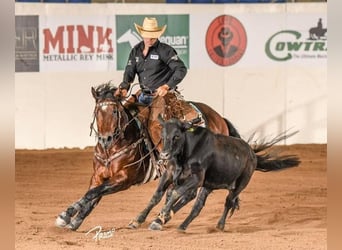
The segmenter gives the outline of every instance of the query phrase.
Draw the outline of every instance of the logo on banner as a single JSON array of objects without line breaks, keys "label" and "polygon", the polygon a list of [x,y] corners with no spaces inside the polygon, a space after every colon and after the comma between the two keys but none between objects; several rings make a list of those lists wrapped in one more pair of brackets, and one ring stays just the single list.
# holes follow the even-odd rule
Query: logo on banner
[{"label": "logo on banner", "polygon": [[265,47],[265,51],[268,57],[273,60],[278,61],[287,61],[293,59],[317,59],[315,58],[326,59],[327,57],[327,28],[323,27],[323,23],[322,18],[319,18],[316,26],[309,27],[307,31],[304,36],[301,32],[294,30],[286,30],[280,31],[271,36],[266,43]]},{"label": "logo on banner", "polygon": [[39,47],[38,16],[15,16],[15,31],[16,35],[15,40],[15,72],[39,72]]},{"label": "logo on banner", "polygon": [[[178,56],[182,59],[186,66],[189,68],[189,15],[152,15],[157,18],[159,26],[166,24],[167,28],[165,32],[159,39],[162,42],[168,44],[174,48],[177,52]],[[142,39],[136,31],[134,27],[134,23],[142,24],[145,15],[137,15],[133,16],[129,15],[116,15],[116,34],[117,60],[116,64],[117,66],[117,70],[124,70],[126,66],[129,54],[132,48],[142,40]]]},{"label": "logo on banner", "polygon": [[100,26],[88,25],[61,25],[54,29],[48,28],[43,29],[43,61],[50,62],[85,61],[83,62],[92,61],[107,61],[114,60],[113,56],[112,35],[112,29]]},{"label": "logo on banner", "polygon": [[209,26],[207,30],[206,37],[206,47],[208,54],[212,61],[221,66],[229,66],[234,64],[238,62],[244,54],[246,49],[247,43],[247,36],[244,28],[240,21],[234,17],[229,15],[221,15],[214,19]]}]

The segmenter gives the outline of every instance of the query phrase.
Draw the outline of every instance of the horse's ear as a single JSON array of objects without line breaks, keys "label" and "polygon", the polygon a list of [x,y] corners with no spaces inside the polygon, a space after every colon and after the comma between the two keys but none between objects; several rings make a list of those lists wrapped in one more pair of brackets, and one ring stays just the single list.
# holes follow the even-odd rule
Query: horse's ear
[{"label": "horse's ear", "polygon": [[190,130],[188,129],[192,128],[193,124],[190,122],[182,122],[182,125],[183,131]]},{"label": "horse's ear", "polygon": [[97,100],[98,96],[96,91],[94,87],[91,87],[92,96],[96,99],[94,100]]},{"label": "horse's ear", "polygon": [[[113,96],[114,98],[115,96],[116,90],[118,89],[115,85],[113,88],[112,86],[111,92]],[[119,97],[119,99],[120,99],[120,98]]]},{"label": "horse's ear", "polygon": [[158,115],[158,120],[162,126],[164,125],[165,121],[162,117],[160,113]]}]

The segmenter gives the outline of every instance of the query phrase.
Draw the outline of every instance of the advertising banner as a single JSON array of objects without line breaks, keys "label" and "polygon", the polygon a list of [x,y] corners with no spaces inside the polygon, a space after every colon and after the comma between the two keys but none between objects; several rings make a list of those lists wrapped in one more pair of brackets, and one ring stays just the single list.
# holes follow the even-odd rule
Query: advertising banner
[{"label": "advertising banner", "polygon": [[33,15],[31,16],[16,16],[15,19],[15,70],[17,72],[39,72],[39,39],[38,16]]},{"label": "advertising banner", "polygon": [[16,72],[105,71],[119,71],[124,70],[129,53],[133,46],[142,40],[135,29],[134,22],[141,25],[145,16],[153,16],[157,18],[160,26],[167,25],[165,33],[161,36],[160,40],[174,47],[189,69],[212,69],[226,67],[246,67],[262,65],[269,66],[277,66],[283,63],[288,63],[305,66],[320,65],[326,65],[327,59],[327,18],[326,11],[305,13],[299,12],[286,13],[286,8],[279,12],[240,12],[227,14],[228,10],[225,6],[224,11],[214,11],[209,13],[177,14],[120,14],[106,15],[96,15],[86,12],[82,15],[38,15],[16,16]]},{"label": "advertising banner", "polygon": [[241,13],[225,15],[217,14],[195,14],[190,16],[190,29],[196,32],[191,32],[190,41],[190,52],[191,56],[190,61],[192,68],[214,69],[218,67],[251,67],[263,65],[264,66],[278,66],[285,63],[290,63],[294,65],[310,66],[317,65],[326,65],[327,61],[327,18],[326,14],[323,10],[321,13]]},{"label": "advertising banner", "polygon": [[192,4],[176,5],[154,4],[43,4],[15,3],[15,58],[16,148],[84,147],[94,144],[94,137],[88,137],[90,116],[93,112],[94,104],[90,89],[100,83],[111,81],[116,84],[121,81],[130,51],[141,39],[135,28],[134,23],[141,25],[145,17],[156,17],[160,26],[167,25],[165,33],[160,37],[161,41],[173,46],[189,70],[185,78],[179,85],[179,89],[187,100],[197,101],[207,104],[219,113],[232,120],[237,125],[242,136],[247,137],[255,131],[259,131],[261,135],[276,134],[293,127],[301,131],[298,136],[285,143],[326,143],[327,68],[328,32],[326,3],[243,4],[220,4],[206,5]]},{"label": "advertising banner", "polygon": [[315,14],[290,14],[286,16],[286,27],[274,31],[268,30],[267,33],[267,38],[264,43],[265,49],[265,54],[270,61],[277,62],[287,62],[296,63],[304,65],[316,65],[321,64],[326,65],[327,61],[327,17],[325,13]]},{"label": "advertising banner", "polygon": [[40,16],[39,22],[40,24],[40,42],[41,46],[40,53],[40,63],[42,72],[49,71],[110,71],[116,69],[115,64],[115,21],[114,16]]}]

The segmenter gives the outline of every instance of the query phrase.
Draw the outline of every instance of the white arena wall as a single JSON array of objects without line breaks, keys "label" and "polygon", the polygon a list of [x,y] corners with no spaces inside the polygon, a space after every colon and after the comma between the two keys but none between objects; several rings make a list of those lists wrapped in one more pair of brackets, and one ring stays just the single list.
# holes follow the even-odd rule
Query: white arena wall
[{"label": "white arena wall", "polygon": [[[327,33],[322,37],[309,39],[309,30],[316,27],[320,17],[323,23],[323,28],[327,28],[327,3],[246,4],[63,4],[31,4],[15,3],[15,16],[37,16],[39,23],[37,28],[39,40],[39,69],[31,72],[23,71],[15,73],[15,149],[29,149],[66,148],[93,146],[96,139],[93,135],[89,137],[94,101],[91,94],[91,87],[111,80],[118,84],[122,81],[123,70],[119,69],[117,58],[126,63],[128,53],[121,57],[117,35],[119,31],[118,20],[130,20],[131,16],[167,16],[169,21],[168,30],[175,32],[172,26],[172,16],[177,15],[188,17],[188,23],[175,28],[184,29],[188,24],[187,42],[179,49],[187,55],[189,68],[187,76],[179,86],[185,99],[204,102],[233,122],[245,139],[255,132],[260,136],[272,137],[286,130],[299,130],[298,134],[287,140],[285,144],[308,143],[327,143]],[[97,56],[88,51],[74,52],[74,60],[68,61],[49,59],[43,50],[49,46],[49,54],[57,53],[58,44],[46,44],[46,29],[56,35],[58,27],[75,27],[78,25],[84,27],[93,26],[111,29],[112,59],[99,61],[94,59],[84,60],[86,55]],[[205,40],[208,28],[217,16],[228,15],[238,19],[243,26],[247,36],[246,49],[240,59],[232,65],[221,66],[213,62],[207,52]],[[76,47],[79,41],[75,30],[63,33],[64,44]],[[17,43],[23,45],[22,36],[16,23]],[[73,33],[73,44],[67,37]],[[125,24],[134,28],[133,21]],[[289,55],[290,59],[279,61]]]}]

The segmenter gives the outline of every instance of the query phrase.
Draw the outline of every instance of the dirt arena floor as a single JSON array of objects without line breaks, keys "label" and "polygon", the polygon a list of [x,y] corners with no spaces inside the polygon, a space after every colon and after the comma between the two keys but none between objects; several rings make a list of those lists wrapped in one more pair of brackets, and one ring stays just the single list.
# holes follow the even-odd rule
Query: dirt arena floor
[{"label": "dirt arena floor", "polygon": [[[207,202],[201,213],[189,226],[185,233],[178,232],[177,227],[186,217],[193,203],[189,204],[175,215],[171,221],[165,225],[163,231],[149,231],[148,226],[162,206],[160,205],[153,209],[146,222],[139,229],[133,230],[125,228],[128,224],[147,204],[158,182],[154,181],[140,186],[135,186],[125,191],[104,197],[99,204],[76,232],[54,227],[56,216],[69,205],[80,198],[87,189],[92,170],[92,148],[81,150],[76,149],[54,150],[16,150],[16,167],[15,171],[16,185],[15,208],[15,249],[51,250],[60,249],[120,249],[124,250],[133,249],[184,249],[195,250],[199,249],[264,250],[281,250],[285,249],[304,250],[327,249],[327,144],[306,144],[304,145],[276,146],[287,154],[297,154],[302,162],[299,167],[272,173],[255,172],[249,185],[241,194],[240,210],[236,211],[232,217],[228,219],[224,232],[216,231],[215,226],[222,212],[227,190],[215,190],[208,198]],[[102,226],[102,232],[112,232],[112,237],[94,241],[95,232],[85,233],[97,226]]]}]

